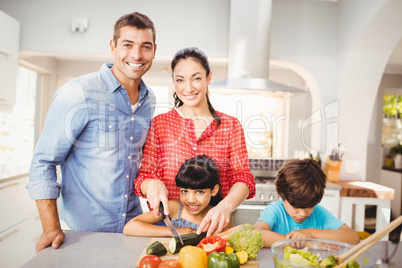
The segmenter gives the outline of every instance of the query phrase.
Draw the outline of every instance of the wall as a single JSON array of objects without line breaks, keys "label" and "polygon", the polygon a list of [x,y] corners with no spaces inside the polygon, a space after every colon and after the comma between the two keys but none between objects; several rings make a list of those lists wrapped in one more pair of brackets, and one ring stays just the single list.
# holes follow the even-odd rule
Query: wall
[{"label": "wall", "polygon": [[[396,0],[387,1],[360,1],[360,5],[356,5],[356,1],[340,1],[340,16],[345,20],[339,20],[340,45],[340,66],[338,76],[339,120],[340,124],[339,135],[348,151],[345,155],[345,167],[352,161],[358,161],[359,169],[357,174],[346,174],[346,168],[341,170],[341,177],[349,179],[367,179],[367,168],[379,162],[380,155],[368,155],[368,142],[370,127],[380,82],[387,62],[394,48],[402,37],[402,32],[399,27],[402,23],[401,13],[402,9],[402,1]],[[359,27],[347,27],[352,20],[361,26]],[[356,19],[355,13],[361,14]],[[360,8],[364,3],[365,9]]]},{"label": "wall", "polygon": [[[343,178],[366,180],[367,167],[375,160],[367,158],[368,133],[377,92],[385,65],[397,41],[401,39],[401,30],[395,25],[402,25],[401,7],[402,1],[396,0],[340,0],[336,2],[301,0],[273,0],[271,36],[271,59],[283,60],[297,64],[306,70],[315,79],[321,98],[320,113],[325,117],[325,108],[335,101],[339,101],[339,109],[333,108],[340,116],[332,120],[340,126],[338,131],[326,131],[327,121],[321,124],[322,132],[320,146],[317,150],[328,154],[329,142],[335,143],[339,138],[347,149],[345,160],[358,161],[359,171],[355,174],[347,174],[342,170]],[[28,51],[52,51],[76,53],[98,53],[109,55],[109,41],[112,31],[111,25],[122,14],[137,10],[149,15],[154,20],[157,30],[157,58],[170,58],[177,49],[188,45],[199,46],[211,57],[223,58],[227,57],[228,25],[229,0],[208,1],[179,0],[165,1],[161,0],[147,1],[120,0],[111,2],[107,1],[64,1],[42,0],[33,1],[25,0],[1,0],[0,8],[22,22],[21,49]],[[69,33],[68,23],[71,18],[85,16],[89,18],[90,27],[85,35]],[[128,11],[127,6],[133,7]]]},{"label": "wall", "polygon": [[[178,50],[186,46],[197,46],[201,48],[211,57],[226,57],[228,48],[227,43],[229,0],[221,0],[217,1],[211,0],[198,1],[194,0],[153,0],[149,1],[133,0],[111,0],[87,1],[74,0],[66,1],[44,0],[1,0],[0,9],[4,11],[20,21],[23,26],[21,30],[21,43],[20,50],[25,51],[68,52],[91,53],[89,54],[104,53],[109,54],[109,41],[112,37],[114,23],[121,15],[135,11],[141,12],[148,15],[153,21],[156,27],[158,48],[157,55],[172,55]],[[70,22],[73,17],[87,17],[89,21],[89,27],[85,34],[71,32],[69,26]]]}]

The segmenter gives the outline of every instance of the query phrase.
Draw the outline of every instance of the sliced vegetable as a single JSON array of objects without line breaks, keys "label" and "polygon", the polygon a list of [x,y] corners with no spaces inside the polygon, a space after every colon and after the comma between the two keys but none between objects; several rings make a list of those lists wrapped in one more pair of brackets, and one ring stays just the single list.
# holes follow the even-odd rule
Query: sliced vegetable
[{"label": "sliced vegetable", "polygon": [[187,245],[189,246],[185,246],[179,251],[178,260],[179,264],[184,268],[207,268],[208,262],[208,260],[206,252],[202,249],[195,246],[193,246]]},{"label": "sliced vegetable", "polygon": [[139,268],[158,268],[159,265],[162,261],[158,256],[154,255],[149,255],[145,256],[141,259],[139,264]]},{"label": "sliced vegetable", "polygon": [[163,256],[164,255],[167,253],[167,250],[163,244],[159,241],[156,241],[150,245],[146,250],[146,254],[149,255]]},{"label": "sliced vegetable", "polygon": [[207,237],[203,238],[197,246],[198,247],[202,248],[207,254],[208,255],[212,252],[216,251],[217,252],[221,252],[225,251],[226,245],[226,241],[220,237],[218,236],[209,236],[211,237]]},{"label": "sliced vegetable", "polygon": [[234,249],[230,246],[226,246],[225,249],[225,253],[228,254],[235,252],[234,251]]},{"label": "sliced vegetable", "polygon": [[234,254],[238,257],[240,264],[243,264],[247,262],[248,258],[248,253],[245,251],[242,250],[237,252]]},{"label": "sliced vegetable", "polygon": [[195,233],[183,235],[181,237],[183,241],[184,245],[182,244],[181,243],[177,237],[172,237],[169,242],[168,247],[168,251],[172,254],[179,252],[181,248],[188,245],[195,246],[197,246],[202,239],[206,237],[206,232],[205,232],[198,235]]},{"label": "sliced vegetable", "polygon": [[240,267],[240,263],[238,257],[234,254],[236,253],[227,254],[224,252],[212,252],[208,257],[208,268],[238,268]]}]

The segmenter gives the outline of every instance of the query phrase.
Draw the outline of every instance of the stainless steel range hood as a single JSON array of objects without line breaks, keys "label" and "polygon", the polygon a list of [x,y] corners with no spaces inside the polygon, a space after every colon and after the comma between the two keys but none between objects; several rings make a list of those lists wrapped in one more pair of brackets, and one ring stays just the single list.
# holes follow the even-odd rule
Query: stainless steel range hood
[{"label": "stainless steel range hood", "polygon": [[277,94],[284,93],[300,93],[305,91],[301,89],[292,87],[269,80],[270,39],[271,8],[272,0],[230,0],[229,44],[228,71],[228,79],[214,81],[209,85],[212,87],[220,87],[234,89],[260,90],[269,91]]}]

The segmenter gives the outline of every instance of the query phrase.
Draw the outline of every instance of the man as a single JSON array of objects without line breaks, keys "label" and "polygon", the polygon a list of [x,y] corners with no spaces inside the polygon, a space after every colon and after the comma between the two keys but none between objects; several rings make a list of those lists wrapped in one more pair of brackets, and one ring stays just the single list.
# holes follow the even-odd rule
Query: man
[{"label": "man", "polygon": [[[37,253],[49,245],[57,249],[65,236],[61,228],[60,221],[64,221],[72,231],[122,232],[125,223],[142,212],[139,198],[134,193],[134,180],[137,176],[143,148],[155,107],[156,100],[153,93],[140,78],[151,68],[156,49],[154,25],[148,17],[138,12],[122,16],[115,24],[113,40],[110,41],[111,52],[114,57],[114,64],[103,64],[100,71],[77,78],[67,83],[58,90],[47,115],[44,129],[36,147],[30,170],[30,182],[26,185],[31,197],[36,200],[44,232],[36,245]],[[62,179],[57,183],[56,166],[61,166]],[[60,219],[58,215],[56,201],[60,194]]]}]

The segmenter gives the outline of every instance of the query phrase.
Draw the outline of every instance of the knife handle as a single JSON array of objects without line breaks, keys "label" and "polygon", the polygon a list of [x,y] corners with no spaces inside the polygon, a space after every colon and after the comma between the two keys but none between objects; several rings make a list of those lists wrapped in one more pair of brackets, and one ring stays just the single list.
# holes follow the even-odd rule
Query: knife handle
[{"label": "knife handle", "polygon": [[159,207],[159,211],[162,217],[162,221],[163,220],[167,217],[166,216],[164,213],[164,209],[163,204],[164,203],[160,202]]}]

